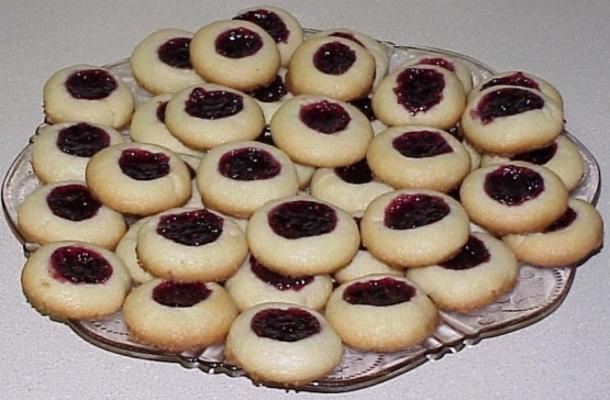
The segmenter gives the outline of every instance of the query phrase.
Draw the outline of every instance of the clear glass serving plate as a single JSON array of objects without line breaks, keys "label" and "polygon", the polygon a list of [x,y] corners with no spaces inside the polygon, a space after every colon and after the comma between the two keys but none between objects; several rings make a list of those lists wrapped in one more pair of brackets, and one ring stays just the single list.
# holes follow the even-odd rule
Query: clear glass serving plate
[{"label": "clear glass serving plate", "polygon": [[[474,345],[482,339],[507,333],[530,325],[550,314],[560,305],[570,289],[576,271],[571,267],[544,269],[523,265],[520,270],[518,282],[512,291],[485,308],[466,314],[441,312],[441,321],[435,333],[422,343],[400,352],[388,353],[363,352],[347,347],[340,363],[330,375],[304,386],[291,389],[318,392],[343,392],[370,386],[404,373],[427,361],[441,359],[445,354],[458,352],[467,345]],[[225,362],[222,344],[195,351],[172,353],[138,343],[129,333],[122,319],[123,315],[119,312],[107,318],[93,321],[69,321],[68,325],[85,340],[106,350],[125,355],[145,359],[174,362],[189,368],[198,368],[207,373],[221,373],[233,377],[247,376],[244,371],[232,364]],[[17,207],[30,192],[40,184],[31,167],[31,146],[27,145],[17,156],[6,174],[2,186],[2,201],[4,212],[15,235],[23,245],[26,256],[38,245],[24,241],[17,229]],[[468,56],[440,49],[415,46],[402,46],[386,43],[390,56],[390,70],[394,69],[407,60],[425,53],[446,55],[459,59],[471,69],[475,84],[493,73],[491,68]],[[585,161],[585,171],[582,181],[572,195],[593,203],[597,200],[600,184],[599,168],[595,159],[585,146],[567,132],[563,132],[576,143]],[[125,60],[108,66],[122,78],[134,92],[138,103],[150,98],[150,94],[138,86],[132,74],[128,61]]]}]

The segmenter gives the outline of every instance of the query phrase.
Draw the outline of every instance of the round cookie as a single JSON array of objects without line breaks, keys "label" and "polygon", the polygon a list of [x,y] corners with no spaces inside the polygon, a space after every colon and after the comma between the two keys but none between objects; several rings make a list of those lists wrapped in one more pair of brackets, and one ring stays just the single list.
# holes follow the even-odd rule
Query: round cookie
[{"label": "round cookie", "polygon": [[584,260],[602,246],[603,238],[603,221],[598,211],[590,204],[580,199],[570,199],[567,211],[550,225],[541,232],[522,235],[516,234],[507,235],[502,239],[512,250],[521,261],[543,267],[551,267],[575,265]]},{"label": "round cookie", "polygon": [[489,305],[512,288],[516,282],[519,267],[515,256],[507,246],[499,240],[490,235],[479,233],[472,233],[468,241],[458,254],[451,259],[440,264],[407,270],[407,278],[415,283],[426,292],[439,308],[452,311],[467,312]]},{"label": "round cookie", "polygon": [[25,198],[18,208],[18,222],[19,230],[25,239],[42,244],[65,240],[74,240],[87,242],[109,249],[113,249],[126,231],[126,224],[121,214],[107,207],[94,198],[84,182],[78,181],[63,181],[41,186],[37,188]]},{"label": "round cookie", "polygon": [[30,256],[22,271],[21,280],[24,293],[31,304],[42,313],[47,314],[52,318],[61,320],[74,319],[79,320],[98,319],[112,314],[120,309],[131,285],[129,274],[120,260],[111,252],[101,247],[88,243],[76,241],[63,241],[48,244],[40,248]]},{"label": "round cookie", "polygon": [[191,196],[191,183],[189,171],[183,161],[176,155],[165,148],[155,145],[140,143],[126,143],[109,147],[99,152],[91,158],[86,171],[87,184],[96,198],[109,207],[123,213],[142,215],[149,215],[185,204]]},{"label": "round cookie", "polygon": [[254,90],[258,87],[267,85],[275,78],[280,66],[280,54],[274,39],[264,30],[256,24],[246,21],[233,20],[231,21],[219,21],[211,23],[203,27],[196,32],[191,42],[190,49],[191,60],[195,69],[206,81],[244,91]]},{"label": "round cookie", "polygon": [[130,58],[130,65],[134,76],[140,85],[150,92],[157,94],[174,93],[188,86],[203,83],[203,79],[194,71],[190,58],[189,49],[193,33],[184,30],[171,28],[157,31],[150,34],[136,46]]},{"label": "round cookie", "polygon": [[234,302],[223,287],[213,282],[205,282],[181,283],[156,279],[145,283],[136,288],[128,295],[123,308],[123,318],[131,334],[140,342],[174,352],[178,352],[191,349],[199,349],[222,341],[225,337],[238,312]]},{"label": "round cookie", "polygon": [[140,228],[151,217],[147,217],[139,220],[132,224],[116,246],[115,253],[123,262],[129,273],[133,281],[138,284],[146,282],[154,278],[151,274],[146,271],[141,265],[136,252],[137,238]]},{"label": "round cookie", "polygon": [[404,67],[418,65],[435,65],[445,69],[455,74],[464,88],[464,92],[467,94],[473,89],[473,83],[472,74],[468,67],[458,60],[451,57],[439,54],[423,54],[407,61],[400,67]]},{"label": "round cookie", "polygon": [[469,101],[478,95],[481,91],[494,86],[505,85],[530,88],[538,91],[549,97],[558,103],[562,105],[563,101],[562,97],[558,91],[548,82],[536,76],[520,71],[510,71],[508,72],[497,73],[480,82],[471,92],[468,97]]},{"label": "round cookie", "polygon": [[255,90],[247,93],[255,99],[263,112],[266,123],[270,123],[271,120],[274,114],[285,101],[293,97],[291,93],[288,90],[285,84],[286,69],[281,69],[275,79],[268,85],[258,88]]},{"label": "round cookie", "polygon": [[291,92],[296,95],[306,94],[328,96],[339,100],[348,101],[358,99],[367,95],[372,87],[375,73],[375,60],[366,49],[353,41],[339,37],[318,37],[308,39],[296,50],[291,59],[286,77],[286,83]]},{"label": "round cookie", "polygon": [[329,374],[340,361],[344,350],[340,339],[322,315],[315,311],[295,304],[285,303],[264,303],[251,308],[242,313],[232,325],[226,340],[225,353],[228,360],[235,363],[245,370],[250,377],[256,381],[279,383],[286,386],[296,386],[303,385]]},{"label": "round cookie", "polygon": [[89,160],[95,153],[108,146],[124,142],[123,136],[112,128],[98,124],[82,122],[65,122],[52,125],[45,125],[39,128],[33,139],[31,160],[34,171],[39,179],[44,183],[49,183],[70,180],[84,181],[86,166]]},{"label": "round cookie", "polygon": [[221,144],[234,141],[255,139],[263,129],[265,125],[263,113],[254,99],[247,95],[227,87],[210,84],[189,87],[176,94],[167,105],[165,123],[170,132],[187,146],[199,150],[206,150]]},{"label": "round cookie", "polygon": [[421,342],[433,333],[438,323],[438,313],[436,307],[423,291],[403,277],[388,275],[371,275],[341,284],[334,292],[326,305],[325,316],[345,344],[365,351],[388,352],[402,350]]},{"label": "round cookie", "polygon": [[56,71],[47,81],[44,86],[44,108],[47,120],[53,123],[75,121],[98,123],[117,128],[123,127],[129,122],[134,108],[134,101],[132,93],[122,80],[109,69],[86,65],[76,65]]},{"label": "round cookie", "polygon": [[336,281],[340,284],[369,275],[376,274],[384,274],[389,275],[404,276],[404,270],[395,269],[374,257],[370,252],[362,248],[361,248],[349,264],[334,273],[333,275]]}]

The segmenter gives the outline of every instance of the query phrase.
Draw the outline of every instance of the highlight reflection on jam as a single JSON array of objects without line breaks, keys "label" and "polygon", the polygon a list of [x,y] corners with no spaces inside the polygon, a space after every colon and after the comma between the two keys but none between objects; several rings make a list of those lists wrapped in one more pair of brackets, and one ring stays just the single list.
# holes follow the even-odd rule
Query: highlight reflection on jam
[{"label": "highlight reflection on jam", "polygon": [[524,87],[540,90],[538,83],[534,80],[526,76],[521,72],[517,72],[511,75],[492,79],[481,87],[481,91],[487,88],[495,86],[504,85]]},{"label": "highlight reflection on jam", "polygon": [[521,161],[525,161],[539,165],[543,165],[550,161],[555,155],[557,150],[557,143],[555,142],[548,146],[535,150],[524,153],[518,154],[512,157],[511,156],[511,160]]},{"label": "highlight reflection on jam", "polygon": [[175,214],[163,215],[158,222],[156,230],[158,234],[177,243],[189,246],[199,246],[211,243],[217,240],[222,234],[224,219],[202,208],[197,210],[187,211]]},{"label": "highlight reflection on jam", "polygon": [[154,288],[152,294],[153,299],[158,303],[169,307],[184,308],[191,307],[208,298],[212,292],[205,284],[200,282],[188,283],[181,283],[170,281],[160,283]]},{"label": "highlight reflection on jam", "polygon": [[398,103],[404,106],[413,116],[420,112],[425,112],[441,102],[443,97],[442,95],[445,85],[445,81],[442,74],[432,69],[416,68],[407,68],[397,76],[397,85],[392,89],[396,95]]},{"label": "highlight reflection on jam", "polygon": [[381,307],[394,305],[407,302],[416,294],[415,288],[402,281],[387,277],[380,279],[353,283],[346,287],[343,293],[343,300],[354,305],[368,305]]},{"label": "highlight reflection on jam", "polygon": [[276,43],[287,43],[290,33],[286,25],[280,17],[275,13],[269,10],[261,9],[248,11],[237,16],[233,19],[240,20],[245,20],[253,23],[257,25],[267,32],[272,37]]},{"label": "highlight reflection on jam", "polygon": [[493,90],[483,96],[480,100],[475,109],[471,111],[472,118],[480,118],[482,124],[488,124],[497,118],[511,116],[529,111],[543,108],[545,103],[543,98],[532,92],[527,90],[516,88],[504,88]]},{"label": "highlight reflection on jam", "polygon": [[251,328],[256,335],[260,337],[264,337],[284,342],[294,342],[305,339],[320,332],[321,328],[320,324],[316,317],[307,311],[299,308],[277,309],[272,308],[260,311],[254,315],[251,321]]},{"label": "highlight reflection on jam", "polygon": [[232,150],[222,155],[219,161],[218,168],[220,174],[231,179],[243,181],[262,180],[273,178],[281,172],[281,165],[272,154],[263,149],[251,147]]},{"label": "highlight reflection on jam", "polygon": [[99,100],[107,97],[116,89],[118,85],[115,79],[107,71],[100,69],[89,69],[73,72],[68,78],[65,83],[65,87],[72,96],[77,99],[94,100]]},{"label": "highlight reflection on jam", "polygon": [[490,259],[490,254],[484,243],[479,239],[474,236],[470,235],[466,245],[463,246],[459,253],[449,260],[439,265],[445,268],[455,270],[463,270],[472,268],[489,261]]},{"label": "highlight reflection on jam", "polygon": [[320,71],[326,74],[333,75],[341,75],[348,71],[356,61],[356,53],[348,46],[339,42],[331,42],[323,45],[314,53],[313,60],[314,66]]},{"label": "highlight reflection on jam", "polygon": [[191,39],[186,37],[179,37],[168,40],[159,47],[157,51],[160,60],[164,63],[172,67],[180,69],[192,69],[192,65],[190,60],[189,49]]},{"label": "highlight reflection on jam", "polygon": [[101,206],[100,202],[93,198],[90,192],[86,186],[79,184],[69,184],[54,188],[47,196],[46,201],[53,214],[61,218],[67,219],[71,221],[81,221],[94,217]]},{"label": "highlight reflection on jam", "polygon": [[62,129],[59,131],[56,142],[57,147],[64,153],[80,157],[91,157],[104,148],[110,146],[110,136],[102,129],[84,122],[82,122]]},{"label": "highlight reflection on jam", "polygon": [[299,114],[301,121],[310,128],[324,134],[332,134],[344,130],[351,120],[351,118],[345,109],[339,103],[330,102],[326,100],[301,106]]},{"label": "highlight reflection on jam", "polygon": [[250,261],[251,271],[262,281],[274,286],[276,288],[281,291],[293,290],[294,291],[299,291],[309,284],[314,281],[314,276],[308,275],[295,278],[282,275],[272,271],[267,268],[252,256],[250,256]]},{"label": "highlight reflection on jam", "polygon": [[516,206],[535,198],[544,191],[544,181],[540,174],[535,171],[525,167],[510,165],[503,165],[487,175],[485,179],[484,188],[486,193],[495,200],[507,206]]},{"label": "highlight reflection on jam", "polygon": [[256,53],[263,46],[263,42],[261,38],[257,33],[242,27],[238,27],[224,32],[218,36],[215,42],[216,52],[226,57],[236,59],[250,56]]},{"label": "highlight reflection on jam", "polygon": [[344,181],[353,184],[363,184],[371,182],[373,178],[372,172],[369,167],[366,158],[351,165],[344,167],[340,167],[334,168],[334,173],[338,176]]},{"label": "highlight reflection on jam", "polygon": [[170,169],[168,156],[162,153],[153,153],[149,151],[141,149],[125,149],[122,152],[118,162],[123,173],[136,180],[151,180],[160,178],[169,174]]},{"label": "highlight reflection on jam", "polygon": [[369,121],[375,121],[377,118],[374,113],[372,106],[371,97],[365,97],[357,100],[350,101],[350,104],[357,108],[366,116]]},{"label": "highlight reflection on jam", "polygon": [[268,214],[268,222],[273,231],[277,234],[288,239],[295,239],[325,234],[333,231],[337,223],[337,216],[335,211],[330,207],[324,204],[313,201],[303,200],[297,200],[280,204],[271,210]]},{"label": "highlight reflection on jam", "polygon": [[395,138],[392,142],[392,146],[405,157],[414,158],[424,158],[453,152],[452,148],[442,136],[442,135],[434,131],[416,131],[414,132],[407,132]]},{"label": "highlight reflection on jam", "polygon": [[194,117],[204,119],[213,120],[232,116],[243,110],[243,97],[235,93],[223,90],[207,90],[197,87],[192,90],[185,104],[185,112]]},{"label": "highlight reflection on jam", "polygon": [[77,284],[100,284],[105,282],[112,276],[113,268],[103,256],[95,251],[80,246],[72,245],[57,248],[52,254],[50,258],[50,263],[52,270],[52,277],[60,281],[66,281]]},{"label": "highlight reflection on jam", "polygon": [[265,103],[276,102],[282,99],[288,92],[283,80],[280,75],[276,75],[276,77],[269,85],[261,87],[249,93],[253,97],[260,101]]},{"label": "highlight reflection on jam", "polygon": [[440,220],[450,213],[450,209],[446,202],[442,198],[425,194],[401,194],[391,201],[385,210],[384,222],[385,226],[391,229],[400,230],[412,229],[431,224]]},{"label": "highlight reflection on jam", "polygon": [[576,211],[569,206],[565,213],[544,230],[544,233],[547,233],[556,231],[567,228],[569,226],[574,222],[578,215]]}]

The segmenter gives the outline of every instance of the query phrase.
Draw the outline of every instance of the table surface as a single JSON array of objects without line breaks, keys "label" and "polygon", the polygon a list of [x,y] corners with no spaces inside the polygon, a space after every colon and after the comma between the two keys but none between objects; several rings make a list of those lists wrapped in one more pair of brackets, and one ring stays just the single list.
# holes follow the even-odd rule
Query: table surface
[{"label": "table surface", "polygon": [[[293,12],[304,26],[320,28],[352,27],[384,40],[443,48],[470,55],[500,70],[521,69],[543,77],[558,87],[565,100],[567,127],[597,156],[602,172],[602,181],[609,182],[610,88],[610,4],[607,0],[578,2],[570,0],[454,0],[450,2],[425,0],[395,1],[300,1],[276,3]],[[610,390],[610,298],[609,294],[610,271],[604,250],[579,268],[571,291],[562,306],[549,317],[526,329],[491,339],[440,360],[427,363],[403,375],[373,387],[342,395],[351,399],[392,398],[510,399],[526,397],[540,399],[603,399]],[[100,65],[127,57],[135,45],[149,33],[167,26],[194,30],[214,20],[231,18],[238,9],[261,3],[246,1],[64,1],[42,2],[18,0],[0,1],[0,50],[3,60],[0,123],[3,128],[0,162],[2,174],[42,120],[42,86],[51,73],[63,67],[82,63]],[[81,399],[234,398],[237,393],[244,398],[309,398],[320,395],[286,393],[280,390],[257,388],[247,379],[208,375],[172,364],[140,360],[121,356],[94,347],[78,337],[65,325],[41,316],[25,300],[18,281],[24,259],[20,246],[5,223],[0,223],[0,256],[3,260],[4,276],[0,283],[0,334],[7,353],[0,358],[3,399]],[[606,221],[610,221],[610,201],[606,191],[602,191],[598,206]]]}]

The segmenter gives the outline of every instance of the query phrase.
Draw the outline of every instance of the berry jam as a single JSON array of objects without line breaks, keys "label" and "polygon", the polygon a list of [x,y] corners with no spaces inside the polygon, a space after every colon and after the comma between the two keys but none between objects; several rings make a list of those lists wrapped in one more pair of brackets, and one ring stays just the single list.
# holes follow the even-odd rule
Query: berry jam
[{"label": "berry jam", "polygon": [[180,69],[192,69],[192,65],[190,60],[189,49],[191,39],[186,37],[179,37],[168,40],[158,48],[157,53],[160,60],[164,63],[172,67]]},{"label": "berry jam", "polygon": [[452,148],[443,137],[442,135],[434,131],[417,131],[413,132],[407,132],[395,138],[392,142],[392,146],[405,157],[414,158],[421,158],[430,157],[453,152]]},{"label": "berry jam", "polygon": [[374,113],[372,106],[371,99],[370,97],[366,97],[352,101],[349,103],[357,108],[366,116],[369,121],[375,121],[377,118]]},{"label": "berry jam", "polygon": [[77,99],[92,100],[98,100],[106,98],[116,89],[118,85],[115,79],[107,71],[100,69],[89,69],[73,72],[68,78],[65,83],[65,87],[72,96]]},{"label": "berry jam", "polygon": [[70,185],[59,186],[53,189],[47,196],[46,201],[53,214],[61,218],[73,221],[82,221],[94,217],[101,206],[100,202],[93,198],[90,192],[86,186],[79,184],[68,184]]},{"label": "berry jam", "polygon": [[450,213],[450,209],[446,202],[442,198],[425,194],[401,194],[391,201],[385,210],[384,223],[386,227],[396,230],[401,230],[412,229],[431,224],[442,219]]},{"label": "berry jam", "polygon": [[194,117],[204,119],[212,120],[229,117],[238,113],[243,109],[243,97],[235,93],[222,90],[207,90],[197,87],[192,90],[185,104],[185,112]]},{"label": "berry jam", "polygon": [[373,176],[371,171],[365,158],[351,165],[344,167],[339,167],[334,169],[335,174],[344,181],[353,184],[363,184],[371,182],[373,180]]},{"label": "berry jam", "polygon": [[102,284],[112,277],[113,268],[103,256],[95,251],[78,246],[72,245],[57,248],[52,254],[50,258],[50,263],[53,278],[60,281],[65,281],[77,284]]},{"label": "berry jam", "polygon": [[59,131],[56,142],[57,147],[64,153],[75,156],[82,157],[90,157],[106,147],[110,146],[110,137],[106,131],[102,129],[83,122],[70,126]]},{"label": "berry jam", "polygon": [[338,37],[346,39],[356,43],[361,46],[365,47],[363,43],[358,40],[355,36],[349,33],[345,32],[334,32],[329,35],[329,36]]},{"label": "berry jam", "polygon": [[149,151],[141,149],[125,149],[122,152],[118,162],[123,173],[136,180],[151,180],[160,178],[169,174],[170,170],[169,161],[169,157],[162,153],[153,153]]},{"label": "berry jam", "polygon": [[517,73],[507,76],[493,79],[488,82],[481,87],[481,91],[487,88],[495,86],[503,85],[525,87],[533,89],[538,90],[540,89],[538,83],[534,80],[526,76],[521,72],[515,72]]},{"label": "berry jam", "polygon": [[472,268],[489,261],[490,259],[490,254],[484,243],[479,239],[471,235],[466,244],[462,248],[459,253],[449,260],[439,265],[447,269],[458,270],[463,270]]},{"label": "berry jam", "polygon": [[324,204],[313,201],[303,200],[297,200],[278,205],[268,213],[268,222],[273,231],[277,234],[288,239],[295,239],[319,235],[329,233],[335,229],[337,222],[337,216],[335,211],[330,207]]},{"label": "berry jam", "polygon": [[402,105],[407,111],[414,115],[420,112],[425,112],[441,102],[443,97],[442,93],[445,86],[445,80],[442,74],[432,69],[414,68],[407,68],[397,76],[397,85],[392,89],[396,95],[398,103]]},{"label": "berry jam", "polygon": [[215,42],[215,46],[217,53],[229,58],[237,59],[250,56],[256,53],[263,46],[263,42],[261,38],[257,33],[242,27],[238,27],[224,32],[218,36]]},{"label": "berry jam", "polygon": [[316,317],[306,310],[295,308],[281,309],[271,308],[260,311],[254,315],[251,321],[251,328],[257,336],[264,337],[284,342],[295,342],[307,338],[320,332],[321,326]]},{"label": "berry jam", "polygon": [[552,143],[551,145],[535,150],[524,153],[518,154],[512,157],[511,156],[511,160],[521,161],[525,161],[539,165],[543,165],[550,161],[555,155],[557,150],[557,143]]},{"label": "berry jam", "polygon": [[269,284],[281,291],[293,290],[294,291],[299,291],[309,284],[314,281],[314,276],[311,275],[294,278],[282,275],[272,271],[267,268],[255,259],[254,256],[250,256],[250,260],[251,270],[260,280]]},{"label": "berry jam", "polygon": [[260,134],[255,140],[261,143],[267,144],[275,147],[275,143],[272,137],[270,128],[267,124]]},{"label": "berry jam", "polygon": [[515,88],[504,88],[491,91],[483,96],[480,100],[475,109],[471,111],[472,118],[480,118],[482,124],[488,124],[497,118],[511,116],[529,111],[543,108],[545,103],[543,98],[532,92],[527,90]]},{"label": "berry jam", "polygon": [[160,283],[154,288],[152,294],[153,299],[158,303],[170,307],[187,308],[195,305],[208,298],[212,292],[205,284],[200,282],[190,283],[181,283],[170,281]]},{"label": "berry jam", "polygon": [[348,71],[355,62],[356,60],[356,53],[348,46],[339,42],[331,42],[322,45],[314,54],[313,59],[314,66],[320,71],[325,74],[334,75],[341,75]]},{"label": "berry jam", "polygon": [[487,175],[485,179],[484,186],[485,192],[493,199],[507,206],[516,206],[535,198],[544,191],[544,180],[537,172],[528,168],[512,165],[503,165]]},{"label": "berry jam", "polygon": [[383,279],[373,280],[362,282],[356,282],[346,287],[343,293],[343,300],[354,305],[366,305],[383,307],[384,306],[389,306],[407,302],[416,294],[416,289],[403,281],[390,278],[381,278]]},{"label": "berry jam", "polygon": [[442,58],[437,58],[431,57],[429,58],[423,58],[419,60],[418,64],[423,65],[435,65],[452,72],[455,72],[455,68],[454,64],[447,60]]},{"label": "berry jam", "polygon": [[280,17],[275,13],[269,10],[261,9],[256,10],[251,10],[237,16],[233,19],[240,20],[245,20],[253,23],[257,25],[267,32],[272,37],[276,43],[287,43],[290,33],[286,25]]},{"label": "berry jam", "polygon": [[202,208],[197,210],[187,211],[176,214],[163,215],[158,222],[156,230],[158,234],[177,243],[188,246],[201,246],[216,241],[223,231],[224,219]]},{"label": "berry jam", "polygon": [[168,101],[164,101],[159,103],[156,110],[156,116],[159,122],[164,123],[165,123],[166,111]]},{"label": "berry jam", "polygon": [[261,87],[249,93],[253,97],[262,102],[267,103],[280,101],[288,92],[283,80],[281,76],[277,75],[276,77],[269,85]]},{"label": "berry jam", "polygon": [[328,134],[336,133],[345,129],[351,120],[351,118],[345,109],[339,104],[323,100],[321,101],[301,106],[299,114],[301,121],[308,127],[321,133]]},{"label": "berry jam", "polygon": [[577,217],[577,212],[573,208],[569,207],[568,208],[565,213],[544,230],[544,233],[552,232],[567,228],[569,226],[574,222]]},{"label": "berry jam", "polygon": [[459,124],[457,124],[445,130],[455,138],[461,142],[463,142],[464,138],[462,134],[460,129]]},{"label": "berry jam", "polygon": [[248,181],[269,179],[278,175],[281,171],[281,165],[272,154],[263,149],[252,147],[242,148],[229,151],[222,155],[219,161],[218,168],[220,174],[231,179],[243,181]]}]

